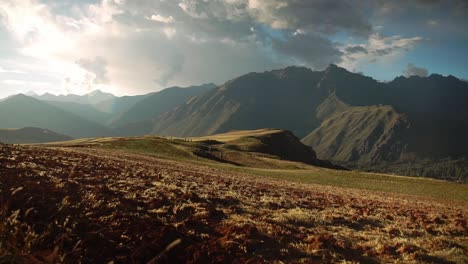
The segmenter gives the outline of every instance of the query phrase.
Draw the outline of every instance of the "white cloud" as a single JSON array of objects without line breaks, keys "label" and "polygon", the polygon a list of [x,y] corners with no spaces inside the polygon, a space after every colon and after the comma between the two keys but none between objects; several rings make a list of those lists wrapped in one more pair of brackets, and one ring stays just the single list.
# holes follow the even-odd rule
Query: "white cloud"
[{"label": "white cloud", "polygon": [[31,86],[41,86],[50,85],[50,83],[46,82],[35,81],[21,80],[9,79],[5,79],[7,80],[0,80],[0,83],[8,85],[12,85],[17,86],[15,85],[22,86],[26,85]]},{"label": "white cloud", "polygon": [[11,69],[7,69],[0,67],[0,73],[7,73],[22,74],[26,74],[26,72],[24,71]]},{"label": "white cloud", "polygon": [[174,22],[174,18],[171,16],[163,17],[165,16],[157,15],[150,15],[152,16],[146,19],[152,20],[157,22],[166,23],[164,24],[172,23]]},{"label": "white cloud", "polygon": [[362,43],[349,43],[342,46],[341,51],[343,52],[342,61],[339,65],[351,70],[358,69],[361,65],[365,65],[370,63],[389,64],[400,58],[407,52],[412,49],[420,42],[424,40],[422,37],[415,37],[405,38],[399,35],[387,37],[382,37],[378,32],[370,35],[366,42]]}]

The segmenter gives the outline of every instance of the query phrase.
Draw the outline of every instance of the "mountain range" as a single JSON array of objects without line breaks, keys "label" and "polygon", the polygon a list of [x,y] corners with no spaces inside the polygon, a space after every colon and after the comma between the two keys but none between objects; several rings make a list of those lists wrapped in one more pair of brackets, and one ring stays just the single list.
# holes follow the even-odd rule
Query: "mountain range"
[{"label": "mountain range", "polygon": [[0,125],[5,128],[31,126],[48,129],[74,137],[111,135],[116,136],[128,136],[148,134],[167,135],[181,137],[201,136],[237,130],[247,130],[265,128],[275,128],[289,130],[317,152],[317,157],[352,167],[369,168],[404,162],[408,164],[423,160],[465,159],[468,155],[468,99],[468,83],[453,76],[431,75],[427,77],[398,77],[389,82],[380,82],[357,73],[352,73],[333,64],[322,71],[314,71],[307,68],[293,66],[282,69],[258,73],[249,73],[218,86],[209,84],[184,88],[174,87],[146,95],[119,97],[97,91],[85,96],[37,96],[33,98],[21,95],[8,98],[0,102]]}]

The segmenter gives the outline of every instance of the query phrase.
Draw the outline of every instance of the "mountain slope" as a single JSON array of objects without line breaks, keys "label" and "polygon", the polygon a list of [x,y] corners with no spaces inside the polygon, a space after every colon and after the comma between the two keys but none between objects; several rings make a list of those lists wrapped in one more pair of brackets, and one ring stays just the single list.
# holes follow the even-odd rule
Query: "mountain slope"
[{"label": "mountain slope", "polygon": [[147,120],[157,117],[162,114],[185,102],[193,97],[204,93],[216,87],[214,84],[205,84],[205,85],[186,87],[188,88],[174,87],[168,88],[161,91],[149,95],[137,102],[126,111],[125,111],[109,124],[113,127],[120,127],[129,124]]},{"label": "mountain slope", "polygon": [[313,131],[302,140],[307,145],[312,146],[317,152],[320,157],[326,159],[331,159],[338,162],[373,163],[384,161],[394,161],[398,160],[408,144],[407,137],[409,124],[405,115],[398,113],[392,106],[369,106],[367,107],[352,107],[345,111],[333,115],[322,123],[320,127]]},{"label": "mountain slope", "polygon": [[468,105],[468,84],[452,76],[432,75],[428,77],[399,77],[388,83],[383,83],[362,75],[351,72],[331,64],[326,70],[319,72],[300,67],[293,67],[261,73],[250,73],[232,80],[213,90],[190,100],[171,111],[154,120],[153,134],[191,136],[209,135],[234,130],[247,130],[268,127],[274,127],[291,131],[316,150],[320,158],[338,160],[348,163],[373,164],[425,158],[464,157],[468,156]]},{"label": "mountain slope", "polygon": [[71,140],[73,138],[63,135],[59,134],[49,130],[39,128],[29,127],[24,128],[16,129],[0,129],[0,142],[4,143],[13,144],[38,143],[55,142]]},{"label": "mountain slope", "polygon": [[97,136],[112,135],[112,131],[105,127],[82,118],[69,112],[63,110],[36,99],[21,94],[9,98],[6,100],[0,103],[0,124],[2,128],[40,127],[45,129],[49,129],[58,133],[69,135],[76,138]]},{"label": "mountain slope", "polygon": [[44,101],[53,106],[61,109],[65,111],[70,112],[86,120],[102,125],[106,125],[109,120],[113,116],[109,113],[107,113],[97,110],[94,105],[69,102],[51,101]]},{"label": "mountain slope", "polygon": [[183,136],[199,136],[225,132],[233,130],[255,129],[269,127],[276,127],[289,130],[301,137],[310,132],[316,125],[317,121],[314,117],[314,108],[326,94],[315,86],[321,77],[321,73],[314,72],[306,68],[296,67],[289,67],[285,69],[262,73],[251,73],[232,80],[219,87],[193,99],[156,119],[153,133],[157,134]]}]

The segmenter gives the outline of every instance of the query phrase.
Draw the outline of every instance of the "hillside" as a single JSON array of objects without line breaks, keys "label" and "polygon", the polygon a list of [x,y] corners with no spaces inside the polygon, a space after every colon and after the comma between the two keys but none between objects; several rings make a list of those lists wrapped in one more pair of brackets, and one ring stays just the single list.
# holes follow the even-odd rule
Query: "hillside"
[{"label": "hillside", "polygon": [[[467,263],[466,185],[438,181],[381,175],[375,175],[315,168],[292,171],[302,176],[299,183],[291,182],[291,170],[257,170],[245,168],[249,173],[239,173],[233,165],[205,165],[159,158],[154,156],[95,147],[64,147],[0,146],[0,174],[2,178],[0,186],[0,254],[2,262],[39,263],[74,262],[93,263],[126,262],[147,263],[201,263],[214,262],[237,263],[299,263],[303,262],[332,263]],[[325,186],[336,183],[361,185],[359,190]],[[305,184],[308,179],[321,179],[325,185]],[[279,180],[259,175],[262,173],[284,177]],[[384,188],[385,192],[372,192],[372,188]],[[394,194],[403,191],[409,194]]]},{"label": "hillside", "polygon": [[203,162],[231,164],[237,166],[271,169],[276,168],[306,168],[310,165],[338,169],[346,169],[323,160],[318,159],[313,149],[301,143],[299,139],[288,131],[273,129],[261,129],[246,131],[236,131],[204,137],[194,138],[180,138],[152,136],[134,137],[90,138],[55,143],[51,146],[94,147],[98,146],[108,149],[113,149],[148,154],[160,157],[169,158],[191,162]]},{"label": "hillside", "polygon": [[112,135],[112,131],[105,127],[58,108],[36,99],[21,94],[8,98],[7,100],[0,102],[0,127],[6,128],[38,127],[54,131],[58,133],[68,135],[75,138],[97,136]]},{"label": "hillside", "polygon": [[409,124],[406,116],[397,112],[392,106],[368,106],[366,107],[352,107],[347,110],[333,115],[321,123],[321,125],[302,140],[307,145],[312,146],[317,152],[321,158],[333,160],[342,163],[346,162],[375,164],[384,161],[394,161],[399,160],[401,155],[406,149]]},{"label": "hillside", "polygon": [[[274,127],[291,131],[316,150],[320,158],[338,160],[344,164],[360,165],[364,169],[372,165],[405,160],[409,162],[424,159],[444,159],[448,157],[464,159],[468,154],[468,139],[463,135],[468,134],[468,84],[452,76],[431,75],[427,77],[399,77],[388,83],[382,83],[363,75],[350,72],[333,64],[319,73],[302,67],[293,67],[261,73],[250,73],[232,80],[211,91],[186,102],[173,110],[153,119],[153,134],[181,136],[202,136],[234,130],[245,130]],[[386,111],[384,107],[390,107],[392,111]]]},{"label": "hillside", "polygon": [[150,94],[130,107],[115,118],[114,118],[110,124],[113,127],[121,127],[126,125],[143,121],[149,120],[169,111],[193,97],[204,93],[214,88],[215,84],[205,84],[205,85],[186,87],[188,88],[174,87],[168,88],[158,92]]},{"label": "hillside", "polygon": [[37,143],[55,142],[72,140],[72,138],[64,135],[58,134],[52,131],[44,129],[31,127],[25,127],[27,128],[13,129],[0,129],[0,143],[14,144]]},{"label": "hillside", "polygon": [[154,123],[153,133],[161,135],[188,136],[201,136],[226,132],[232,130],[248,130],[269,127],[275,127],[289,130],[301,138],[306,135],[316,127],[318,121],[314,119],[314,108],[326,94],[314,85],[320,80],[321,73],[312,71],[306,68],[298,67],[289,67],[285,69],[262,73],[250,73],[232,80],[217,88],[193,99],[156,119]]}]

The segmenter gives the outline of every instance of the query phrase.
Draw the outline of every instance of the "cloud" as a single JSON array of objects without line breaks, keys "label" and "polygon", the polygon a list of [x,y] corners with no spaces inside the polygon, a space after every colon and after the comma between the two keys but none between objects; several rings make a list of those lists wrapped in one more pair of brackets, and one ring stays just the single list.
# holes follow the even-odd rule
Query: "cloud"
[{"label": "cloud", "polygon": [[93,83],[98,84],[103,83],[107,83],[109,80],[107,76],[107,62],[101,57],[97,57],[93,59],[81,59],[76,62],[77,64],[90,73],[94,75]]},{"label": "cloud", "polygon": [[152,16],[146,19],[152,20],[157,22],[166,23],[164,24],[172,23],[174,22],[174,18],[171,16],[166,17],[159,15],[150,15]]},{"label": "cloud", "polygon": [[340,66],[350,69],[358,69],[361,65],[365,65],[370,63],[389,64],[400,58],[402,56],[407,52],[415,48],[417,44],[424,40],[422,37],[412,37],[406,38],[398,35],[386,37],[382,36],[378,33],[375,33],[370,35],[366,42],[357,44],[355,43],[346,44],[339,49],[343,52],[342,60]]},{"label": "cloud", "polygon": [[253,0],[249,0],[248,5],[250,13],[259,21],[267,24],[276,29],[306,29],[317,32],[332,34],[342,30],[361,35],[367,35],[371,33],[371,26],[359,5],[350,1],[330,0],[302,1],[294,0],[295,1],[273,0],[267,1]]},{"label": "cloud", "polygon": [[408,63],[405,70],[403,72],[404,75],[408,77],[410,76],[414,76],[427,77],[428,75],[428,71],[426,68],[418,67],[412,63]]},{"label": "cloud", "polygon": [[278,39],[274,39],[272,43],[273,49],[286,56],[294,58],[294,60],[300,64],[304,64],[315,69],[322,69],[332,63],[337,63],[341,62],[341,58],[342,52],[335,47],[331,41],[318,35],[308,34],[298,34],[294,35],[286,41]]},{"label": "cloud", "polygon": [[357,45],[355,46],[349,46],[345,48],[346,53],[363,53],[367,54],[368,53],[366,49],[362,46]]},{"label": "cloud", "polygon": [[[138,1],[106,0],[67,1],[55,0],[1,0],[0,5],[0,34],[3,27],[8,38],[8,50],[2,51],[7,39],[0,35],[0,67],[7,69],[12,68],[1,60],[8,56],[22,67],[13,69],[40,75],[47,74],[51,84],[50,89],[62,93],[71,92],[81,94],[93,89],[100,89],[118,94],[141,94],[174,85],[187,85],[209,82],[221,83],[249,71],[262,71],[294,64],[304,65],[317,69],[323,68],[332,63],[339,63],[349,69],[353,69],[366,62],[384,63],[403,54],[421,41],[420,37],[387,36],[374,33],[364,4],[346,0],[271,0],[267,1],[251,0],[192,0],[164,1],[142,0]],[[342,33],[351,38],[336,40],[335,36]]]}]

